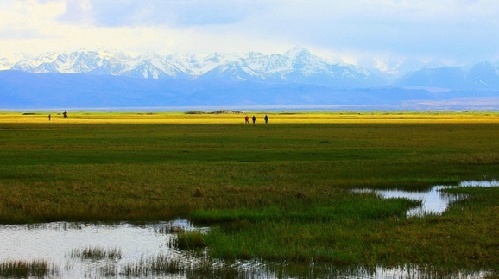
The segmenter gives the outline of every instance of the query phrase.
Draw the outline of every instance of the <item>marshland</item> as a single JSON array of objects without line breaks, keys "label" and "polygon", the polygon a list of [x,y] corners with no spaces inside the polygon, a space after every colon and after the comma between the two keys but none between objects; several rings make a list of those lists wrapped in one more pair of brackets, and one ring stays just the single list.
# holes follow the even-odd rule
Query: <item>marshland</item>
[{"label": "marshland", "polygon": [[[124,223],[142,226],[181,218],[210,230],[179,230],[169,243],[181,251],[198,255],[204,262],[187,271],[183,263],[163,261],[162,255],[130,265],[118,272],[108,268],[107,276],[152,276],[153,266],[168,266],[161,275],[181,273],[194,277],[262,277],[257,271],[220,268],[214,263],[255,262],[263,264],[274,277],[327,277],[349,271],[367,270],[373,277],[385,270],[410,267],[427,277],[465,276],[492,277],[499,275],[499,188],[492,187],[457,187],[463,181],[499,181],[499,112],[262,112],[182,113],[86,112],[70,111],[66,119],[58,112],[0,112],[0,224],[30,226],[62,222],[87,225]],[[441,192],[467,197],[454,200],[443,212],[414,216],[406,214],[411,209],[421,205],[420,201],[404,198],[385,199],[373,190],[407,190],[423,192],[437,185],[444,186]],[[113,261],[122,256],[120,248],[87,245],[67,252],[74,258],[93,257]],[[28,269],[32,266],[50,267],[52,263],[37,259],[13,260],[0,257],[0,277],[19,266]],[[246,115],[257,117],[256,125],[243,123]],[[269,115],[269,125],[262,119]],[[354,189],[372,189],[359,192]]]}]

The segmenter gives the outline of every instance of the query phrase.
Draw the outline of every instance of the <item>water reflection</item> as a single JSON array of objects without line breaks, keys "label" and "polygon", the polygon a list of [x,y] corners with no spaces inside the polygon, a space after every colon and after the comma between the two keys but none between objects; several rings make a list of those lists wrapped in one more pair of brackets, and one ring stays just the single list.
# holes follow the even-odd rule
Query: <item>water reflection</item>
[{"label": "water reflection", "polygon": [[[412,192],[400,190],[389,190],[357,189],[353,192],[373,192],[385,199],[396,198],[408,198],[406,199],[421,201],[421,206],[415,207],[408,210],[407,215],[408,217],[415,216],[422,216],[428,214],[440,214],[446,210],[451,203],[459,200],[466,199],[468,195],[460,194],[453,194],[442,191],[444,189],[455,187],[456,186],[443,186],[439,185],[433,187],[427,191],[423,192]],[[458,184],[458,187],[499,187],[499,182],[495,180],[491,181],[463,181]]]},{"label": "water reflection", "polygon": [[491,181],[461,181],[458,185],[458,187],[499,187],[499,181],[493,180]]},{"label": "water reflection", "polygon": [[[184,262],[197,261],[194,257],[179,250],[172,248],[171,242],[174,236],[173,231],[198,229],[205,232],[208,228],[194,228],[187,220],[176,220],[174,221],[141,226],[137,226],[125,223],[114,225],[94,225],[62,222],[34,225],[6,225],[0,226],[0,262],[9,262],[20,261],[31,262],[37,260],[43,260],[59,268],[57,272],[61,278],[80,278],[89,277],[93,278],[102,277],[99,273],[103,271],[107,274],[115,274],[121,272],[124,266],[146,261],[151,257],[159,256]],[[119,251],[119,257],[100,257],[95,258],[75,257],[75,251],[83,251],[87,249],[93,251]]]}]

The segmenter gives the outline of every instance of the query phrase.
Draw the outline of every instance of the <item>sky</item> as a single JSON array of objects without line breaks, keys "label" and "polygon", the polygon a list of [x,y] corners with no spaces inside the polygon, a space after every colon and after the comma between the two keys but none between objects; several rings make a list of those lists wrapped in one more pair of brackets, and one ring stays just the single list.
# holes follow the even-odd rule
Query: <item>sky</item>
[{"label": "sky", "polygon": [[342,60],[349,63],[374,63],[382,61],[416,60],[448,64],[466,64],[484,61],[499,61],[499,0],[0,0],[0,57],[11,58],[26,54],[35,55],[51,52],[106,49],[140,54],[150,52],[165,53],[187,53],[206,54],[214,52],[225,53],[245,53],[251,51],[266,53],[283,53],[297,45],[321,56]]}]

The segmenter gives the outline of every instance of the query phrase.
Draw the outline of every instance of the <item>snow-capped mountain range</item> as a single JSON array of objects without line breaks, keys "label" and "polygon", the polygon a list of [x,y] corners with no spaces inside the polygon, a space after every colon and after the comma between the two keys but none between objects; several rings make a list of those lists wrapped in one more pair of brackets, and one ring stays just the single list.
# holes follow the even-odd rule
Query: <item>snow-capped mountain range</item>
[{"label": "snow-capped mountain range", "polygon": [[326,104],[345,105],[407,106],[412,107],[438,103],[440,107],[455,103],[464,108],[499,109],[499,62],[484,62],[464,67],[433,66],[420,68],[403,74],[394,74],[393,68],[389,71],[372,68],[364,68],[340,62],[332,62],[313,54],[306,49],[296,47],[282,54],[265,54],[252,52],[242,55],[230,55],[215,53],[203,56],[191,54],[177,54],[161,55],[152,53],[134,56],[118,52],[100,51],[80,51],[64,53],[53,53],[12,61],[0,57],[0,108],[25,107],[100,107],[220,105],[308,105]]},{"label": "snow-capped mountain range", "polygon": [[305,48],[295,47],[282,54],[266,54],[251,52],[244,55],[229,55],[214,53],[204,56],[192,54],[175,54],[161,55],[153,53],[134,56],[118,52],[100,51],[79,51],[64,53],[51,53],[12,62],[4,58],[0,58],[0,70],[16,70],[29,73],[58,73],[62,74],[75,73],[107,75],[152,79],[243,80],[286,83],[322,84],[339,88],[353,88],[385,85],[410,86],[441,86],[453,88],[465,86],[492,87],[499,87],[499,63],[485,62],[465,67],[427,66],[404,73],[398,73],[392,69],[388,71],[374,67],[364,68],[340,62],[332,62],[313,54]]},{"label": "snow-capped mountain range", "polygon": [[214,53],[204,56],[189,54],[171,54],[167,55],[149,54],[134,56],[121,53],[113,53],[105,51],[80,51],[68,53],[52,53],[30,58],[26,58],[19,61],[10,62],[5,59],[0,60],[0,70],[16,70],[31,73],[78,73],[110,75],[154,79],[220,79],[243,80],[259,80],[273,82],[336,83],[343,85],[350,85],[357,84],[362,86],[379,84],[382,80],[378,73],[368,70],[338,62],[332,63],[311,53],[305,49],[296,47],[283,54],[266,54],[251,52],[241,56]]}]

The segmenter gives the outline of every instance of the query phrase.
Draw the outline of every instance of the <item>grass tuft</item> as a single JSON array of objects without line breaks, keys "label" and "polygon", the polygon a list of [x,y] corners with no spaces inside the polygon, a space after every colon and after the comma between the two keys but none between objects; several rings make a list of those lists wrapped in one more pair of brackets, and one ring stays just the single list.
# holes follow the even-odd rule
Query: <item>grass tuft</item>
[{"label": "grass tuft", "polygon": [[174,241],[176,247],[177,247],[182,250],[191,250],[195,249],[204,248],[206,245],[205,240],[205,236],[206,235],[201,232],[197,231],[187,231],[183,232],[179,232],[176,237],[176,242]]},{"label": "grass tuft", "polygon": [[4,262],[0,263],[0,277],[7,278],[25,278],[32,277],[41,278],[47,276],[55,272],[50,270],[49,265],[46,261],[38,261],[36,260],[31,262],[19,261],[14,261]]},{"label": "grass tuft", "polygon": [[116,248],[109,249],[105,249],[100,247],[86,247],[84,248],[77,248],[73,249],[70,253],[70,257],[75,258],[80,258],[83,260],[87,260],[98,261],[106,259],[115,260],[121,259],[122,253],[120,249]]}]

